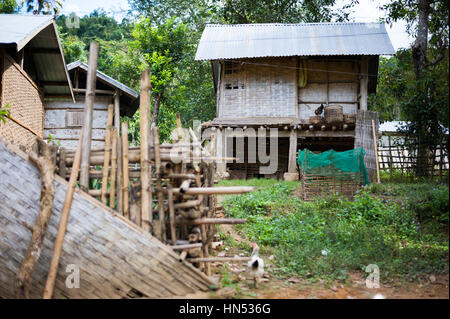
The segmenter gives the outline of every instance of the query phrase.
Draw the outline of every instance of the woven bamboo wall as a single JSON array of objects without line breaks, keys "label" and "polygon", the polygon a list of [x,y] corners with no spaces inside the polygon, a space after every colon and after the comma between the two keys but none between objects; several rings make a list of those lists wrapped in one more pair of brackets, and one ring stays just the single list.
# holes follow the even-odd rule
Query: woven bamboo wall
[{"label": "woven bamboo wall", "polygon": [[322,104],[326,105],[327,100],[332,104],[338,104],[343,106],[344,114],[356,114],[359,88],[359,65],[357,60],[337,59],[329,58],[328,61],[324,58],[309,58],[305,61],[306,65],[307,83],[305,87],[299,89],[298,99],[299,111],[299,117],[308,121],[310,116],[315,116],[314,111]]},{"label": "woven bamboo wall", "polygon": [[[43,137],[43,121],[44,115],[43,102],[39,91],[33,82],[20,68],[11,58],[5,55],[0,55],[1,63],[3,67],[0,71],[2,77],[1,86],[1,105],[3,108],[6,104],[10,104],[10,116],[24,124]],[[35,141],[35,135],[27,129],[11,120],[7,119],[5,124],[0,122],[0,135],[12,143],[18,145],[24,146],[28,153]]]},{"label": "woven bamboo wall", "polygon": [[242,65],[239,60],[232,63],[226,62],[223,71],[223,77],[221,83],[221,95],[219,109],[219,117],[225,118],[265,116],[272,117],[283,117],[296,116],[296,58],[265,58],[259,59],[244,60]]},{"label": "woven bamboo wall", "polygon": [[372,126],[372,119],[374,120],[375,126],[376,135],[378,135],[379,119],[377,112],[358,110],[356,119],[355,136],[355,148],[361,147],[365,150],[366,154],[364,160],[369,177],[370,181],[373,182],[375,177],[376,169],[376,162]]}]

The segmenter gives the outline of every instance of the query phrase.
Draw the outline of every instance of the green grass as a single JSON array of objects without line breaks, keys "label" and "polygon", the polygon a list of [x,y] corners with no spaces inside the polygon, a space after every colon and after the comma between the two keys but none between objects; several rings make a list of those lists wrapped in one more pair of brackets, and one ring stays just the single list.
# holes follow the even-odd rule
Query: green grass
[{"label": "green grass", "polygon": [[[379,266],[381,280],[389,280],[395,278],[402,280],[411,280],[429,273],[448,273],[448,219],[449,207],[448,200],[449,192],[447,187],[430,184],[377,184],[364,188],[352,201],[335,196],[320,198],[313,202],[304,202],[292,193],[300,182],[281,182],[265,179],[254,180],[222,181],[220,185],[250,185],[259,187],[257,191],[239,196],[228,196],[223,203],[227,215],[236,218],[248,218],[248,224],[237,226],[250,240],[260,243],[263,249],[274,251],[276,263],[280,272],[287,275],[296,274],[309,279],[345,280],[349,271],[364,270],[367,265],[374,264]],[[325,250],[327,255],[321,254]]]}]

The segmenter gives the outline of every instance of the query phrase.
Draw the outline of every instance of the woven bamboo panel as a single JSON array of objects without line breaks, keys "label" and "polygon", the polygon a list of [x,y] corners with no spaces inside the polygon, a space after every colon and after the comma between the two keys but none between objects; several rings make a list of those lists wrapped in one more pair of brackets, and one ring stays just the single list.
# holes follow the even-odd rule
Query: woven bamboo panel
[{"label": "woven bamboo panel", "polygon": [[223,78],[221,109],[221,117],[251,117],[260,116],[283,117],[296,115],[296,72],[295,68],[296,64],[296,60],[292,58],[266,58],[262,59],[252,59],[241,62],[225,63]]},{"label": "woven bamboo panel", "polygon": [[[36,132],[42,137],[43,133],[43,119],[44,115],[43,108],[43,103],[39,92],[25,75],[20,72],[17,65],[14,64],[7,58],[3,56],[0,58],[3,60],[2,85],[1,91],[2,93],[1,106],[10,105],[10,109],[11,117],[29,127]],[[28,153],[35,141],[35,135],[25,128],[18,124],[12,121],[7,119],[5,124],[0,124],[0,135],[12,143],[24,147]]]}]

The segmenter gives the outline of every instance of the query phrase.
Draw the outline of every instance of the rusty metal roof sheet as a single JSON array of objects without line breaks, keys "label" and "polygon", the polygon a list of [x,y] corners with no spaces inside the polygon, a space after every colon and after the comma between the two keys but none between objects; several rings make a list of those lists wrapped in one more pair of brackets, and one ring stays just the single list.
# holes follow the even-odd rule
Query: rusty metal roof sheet
[{"label": "rusty metal roof sheet", "polygon": [[210,24],[205,27],[197,49],[195,60],[215,60],[262,57],[291,56],[338,55],[391,55],[395,52],[383,23],[302,23],[298,24],[252,24],[224,25]]},{"label": "rusty metal roof sheet", "polygon": [[12,14],[0,14],[0,47],[14,48],[18,52],[23,49],[32,54],[32,58],[40,84],[44,89],[45,95],[64,94],[70,95],[74,102],[72,87],[66,67],[63,53],[55,22],[53,16],[43,16]]}]

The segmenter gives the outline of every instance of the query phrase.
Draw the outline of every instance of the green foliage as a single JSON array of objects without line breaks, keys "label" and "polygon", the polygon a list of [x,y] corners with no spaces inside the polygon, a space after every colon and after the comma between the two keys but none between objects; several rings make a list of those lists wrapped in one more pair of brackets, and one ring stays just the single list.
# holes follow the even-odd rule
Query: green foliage
[{"label": "green foliage", "polygon": [[20,10],[21,6],[18,2],[17,0],[1,0],[0,3],[0,13],[5,13],[9,14],[16,13]]},{"label": "green foliage", "polygon": [[62,2],[64,1],[50,0],[24,0],[26,1],[21,1],[26,4],[27,10],[27,12],[33,12],[33,14],[42,14],[46,15],[55,14],[55,15],[59,13],[59,12],[62,7]]},{"label": "green foliage", "polygon": [[[434,189],[426,185],[419,185],[415,188],[407,188],[411,193],[405,202],[403,186],[394,185],[388,196],[376,186],[365,188],[352,201],[336,196],[318,199],[314,202],[304,202],[292,194],[293,184],[283,182],[262,186],[255,192],[240,196],[230,197],[223,203],[228,216],[248,219],[248,223],[239,227],[250,239],[275,250],[275,260],[282,271],[288,274],[294,273],[314,279],[344,280],[348,271],[363,270],[368,264],[378,264],[382,281],[400,275],[405,279],[411,279],[429,272],[448,272],[448,239],[441,229],[448,219],[448,188],[441,186]],[[425,187],[429,189],[426,195],[422,192]],[[424,211],[434,213],[423,214]]]},{"label": "green foliage", "polygon": [[246,0],[220,0],[214,2],[220,3],[219,16],[224,22],[229,23],[247,24],[250,23],[287,23],[310,22],[320,22],[335,21],[340,22],[348,20],[349,10],[357,1],[348,1],[341,7],[336,9],[332,7],[336,4],[336,0],[320,0],[316,1],[300,0],[291,1],[283,0],[276,1],[270,0],[262,0],[258,1]]},{"label": "green foliage", "polygon": [[4,107],[0,108],[0,121],[4,123],[6,123],[6,117],[7,119],[10,115],[10,105],[8,104],[7,103]]}]

